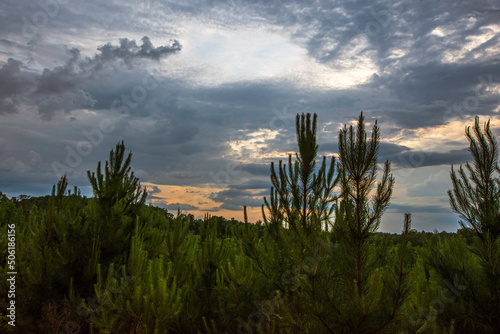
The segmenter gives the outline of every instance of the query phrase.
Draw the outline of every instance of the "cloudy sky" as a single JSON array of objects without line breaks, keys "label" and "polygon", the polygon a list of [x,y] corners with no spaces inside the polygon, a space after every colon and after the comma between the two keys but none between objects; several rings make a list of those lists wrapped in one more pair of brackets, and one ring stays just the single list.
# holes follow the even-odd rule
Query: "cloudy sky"
[{"label": "cloudy sky", "polygon": [[381,231],[400,231],[404,212],[412,212],[414,229],[456,231],[458,218],[450,209],[446,192],[450,188],[449,167],[470,160],[463,128],[473,123],[476,114],[483,122],[490,119],[496,135],[500,135],[500,4],[496,1],[370,1],[228,0],[224,1],[98,0],[5,0],[0,3],[0,190],[10,196],[48,194],[61,173],[68,174],[70,185],[78,185],[84,195],[92,195],[85,173],[107,158],[110,150],[122,139],[133,154],[132,166],[142,185],[148,186],[150,202],[176,212],[178,207],[199,217],[204,212],[242,220],[242,205],[250,207],[250,221],[261,219],[260,210],[263,196],[269,195],[269,165],[296,151],[295,120],[296,113],[318,113],[320,154],[331,155],[337,153],[338,131],[343,124],[352,124],[362,110],[371,125],[377,119],[381,128],[381,160],[392,161],[396,184],[391,205],[383,219]]}]

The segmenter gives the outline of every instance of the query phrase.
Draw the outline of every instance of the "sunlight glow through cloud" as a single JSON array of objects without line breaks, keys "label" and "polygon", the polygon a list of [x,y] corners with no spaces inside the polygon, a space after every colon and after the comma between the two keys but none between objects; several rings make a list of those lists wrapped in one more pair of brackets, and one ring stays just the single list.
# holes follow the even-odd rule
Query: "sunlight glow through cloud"
[{"label": "sunlight glow through cloud", "polygon": [[275,139],[279,132],[275,130],[263,129],[259,129],[259,130],[245,135],[249,139],[231,141],[229,142],[232,152],[238,159],[242,159],[248,161],[257,160],[265,158],[268,156],[274,157],[275,155],[269,152],[264,153],[263,151],[267,148],[270,142]]},{"label": "sunlight glow through cloud", "polygon": [[[357,39],[347,46],[346,52],[339,60],[336,67],[331,67],[308,56],[307,51],[291,41],[289,36],[269,31],[264,27],[259,29],[223,29],[219,27],[203,26],[201,22],[191,25],[183,39],[183,57],[174,59],[172,64],[164,70],[166,75],[183,76],[188,75],[193,85],[215,85],[233,82],[271,79],[276,80],[280,79],[289,81],[302,88],[340,89],[356,86],[369,80],[378,69],[373,60],[373,55],[368,54],[358,55],[357,53],[368,45],[365,37]],[[180,66],[186,70],[179,73],[175,68]]]}]

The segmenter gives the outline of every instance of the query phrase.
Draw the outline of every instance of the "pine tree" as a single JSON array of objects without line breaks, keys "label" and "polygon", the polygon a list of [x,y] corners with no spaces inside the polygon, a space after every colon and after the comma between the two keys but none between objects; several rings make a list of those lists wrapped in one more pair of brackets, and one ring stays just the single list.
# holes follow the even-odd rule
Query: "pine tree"
[{"label": "pine tree", "polygon": [[54,185],[52,191],[52,197],[55,201],[56,206],[60,208],[61,204],[64,194],[65,195],[68,184],[67,177],[66,175],[63,175],[58,182],[57,185],[58,186]]},{"label": "pine tree", "polygon": [[100,245],[103,265],[113,262],[122,264],[127,258],[127,254],[130,248],[130,239],[133,232],[135,219],[140,210],[144,205],[147,194],[146,189],[142,189],[130,166],[132,153],[125,158],[125,146],[123,141],[116,145],[115,149],[110,151],[109,160],[105,162],[104,174],[101,169],[101,162],[98,163],[96,173],[87,171],[88,178],[92,187],[94,195],[87,208],[88,215],[93,223],[92,232],[96,242]]},{"label": "pine tree", "polygon": [[484,126],[484,130],[481,130],[478,117],[476,117],[472,135],[470,127],[466,127],[465,133],[470,145],[469,150],[474,159],[472,164],[467,162],[464,167],[460,166],[457,173],[452,167],[450,175],[452,180],[453,190],[448,191],[451,206],[461,219],[460,224],[464,230],[474,231],[469,246],[464,237],[457,235],[451,240],[441,240],[428,249],[425,255],[426,262],[435,270],[442,280],[444,290],[451,290],[449,294],[456,296],[456,301],[438,315],[438,324],[443,328],[454,327],[455,333],[500,333],[500,327],[500,210],[500,185],[497,142],[490,129],[489,120]]},{"label": "pine tree", "polygon": [[333,318],[332,328],[338,327],[342,332],[371,333],[386,331],[393,332],[398,326],[403,303],[409,293],[408,274],[405,264],[407,256],[408,237],[411,225],[411,218],[409,214],[405,214],[401,243],[395,254],[388,253],[386,243],[376,247],[371,241],[380,224],[381,218],[390,201],[394,184],[394,178],[390,172],[390,162],[386,161],[383,166],[381,179],[377,182],[377,164],[380,136],[380,130],[376,121],[369,140],[365,129],[364,116],[361,112],[356,127],[344,125],[339,134],[339,144],[340,202],[336,209],[334,236],[336,248],[334,253],[337,258],[335,265],[340,274],[342,283],[337,300],[339,315]]},{"label": "pine tree", "polygon": [[184,306],[183,299],[186,290],[178,282],[178,277],[175,273],[172,262],[166,261],[163,255],[150,259],[138,225],[132,238],[129,260],[127,264],[120,267],[111,264],[106,274],[98,264],[97,282],[94,287],[96,296],[87,300],[82,309],[90,316],[91,328],[106,333],[166,333],[174,331],[178,326],[181,313]]},{"label": "pine tree", "polygon": [[498,162],[498,146],[495,138],[491,131],[489,120],[485,125],[482,132],[479,123],[479,117],[476,117],[472,135],[470,127],[466,127],[465,134],[470,144],[469,150],[474,158],[473,164],[467,162],[464,168],[461,164],[457,173],[453,167],[450,173],[453,187],[453,190],[448,191],[451,207],[460,217],[463,220],[459,222],[462,227],[471,227],[481,239],[485,239],[485,234],[489,233],[494,240],[500,235],[500,179],[498,175],[500,172]]},{"label": "pine tree", "polygon": [[341,216],[336,225],[347,237],[353,248],[356,258],[356,272],[357,292],[360,297],[363,293],[365,279],[362,274],[365,268],[367,254],[366,241],[379,228],[381,216],[389,204],[394,184],[394,178],[390,172],[390,163],[386,161],[383,168],[382,180],[378,183],[376,193],[373,197],[369,197],[372,188],[376,185],[377,169],[377,159],[379,147],[379,128],[376,121],[369,141],[366,133],[363,113],[361,113],[355,131],[352,125],[348,128],[346,124],[339,134],[339,163],[342,205],[341,210],[337,212],[337,216]]},{"label": "pine tree", "polygon": [[288,166],[280,161],[276,172],[274,162],[271,163],[271,177],[272,187],[269,201],[264,197],[265,204],[270,214],[269,223],[264,211],[264,205],[262,210],[265,223],[270,225],[273,230],[284,221],[294,230],[300,230],[309,235],[312,229],[317,227],[312,226],[313,222],[324,223],[326,228],[333,210],[332,202],[334,201],[333,190],[338,181],[338,177],[334,177],[335,173],[335,159],[332,155],[329,164],[324,156],[318,170],[315,170],[318,147],[316,140],[317,117],[315,113],[311,122],[311,114],[303,115],[296,114],[296,132],[298,144],[298,150],[296,154],[296,161],[292,163],[292,154],[289,155]]},{"label": "pine tree", "polygon": [[38,332],[45,332],[44,328],[48,328],[68,317],[72,309],[66,301],[64,296],[73,295],[89,294],[92,288],[96,265],[99,259],[99,250],[95,248],[89,233],[89,225],[83,214],[85,200],[80,194],[79,190],[75,187],[74,193],[66,192],[68,184],[66,176],[62,176],[54,187],[46,208],[42,210],[33,205],[27,219],[19,231],[19,265],[20,269],[19,290],[22,302],[19,309],[21,314],[29,314],[34,322],[30,325]]},{"label": "pine tree", "polygon": [[134,208],[141,204],[145,203],[147,194],[146,189],[141,189],[139,179],[135,177],[130,165],[131,161],[132,153],[130,152],[124,161],[125,146],[123,141],[115,146],[115,150],[110,150],[109,160],[105,162],[104,175],[101,170],[101,161],[98,162],[96,173],[87,171],[88,178],[91,184],[95,198],[97,199],[106,217],[111,217],[111,210],[117,203],[121,203],[121,213],[128,214],[135,212]]},{"label": "pine tree", "polygon": [[[257,254],[256,247],[246,246],[246,252],[253,260],[259,270],[284,293],[283,303],[275,320],[275,325],[290,328],[292,332],[326,333],[358,333],[393,332],[400,325],[402,305],[409,291],[406,266],[408,235],[410,228],[410,216],[406,214],[401,243],[392,253],[387,252],[388,246],[376,247],[370,241],[390,200],[394,179],[390,173],[390,163],[385,163],[381,180],[377,182],[377,161],[379,142],[379,127],[375,125],[371,140],[367,139],[362,113],[356,129],[344,127],[339,136],[339,175],[333,179],[334,160],[327,169],[325,159],[316,175],[314,162],[317,149],[315,140],[316,118],[311,122],[304,118],[297,118],[297,135],[299,146],[296,163],[292,165],[290,156],[288,166],[280,164],[278,173],[271,170],[272,187],[270,202],[265,201],[272,218],[267,225],[274,238],[275,250],[272,254],[277,265],[273,271],[264,264],[272,261],[262,261]],[[319,228],[331,214],[330,210],[336,210],[334,229]],[[332,193],[338,177],[341,186],[340,202],[330,207],[334,199]],[[286,219],[291,229],[283,229],[279,219]],[[370,196],[373,187],[376,187],[375,195]],[[267,239],[263,245],[273,242]],[[271,278],[280,277],[279,281]]]}]

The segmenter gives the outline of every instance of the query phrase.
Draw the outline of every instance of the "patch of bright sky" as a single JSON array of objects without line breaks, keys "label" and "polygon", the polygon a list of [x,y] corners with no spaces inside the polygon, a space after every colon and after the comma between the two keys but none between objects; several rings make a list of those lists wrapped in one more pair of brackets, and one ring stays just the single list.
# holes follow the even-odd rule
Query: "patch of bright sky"
[{"label": "patch of bright sky", "polygon": [[246,162],[262,160],[268,157],[275,157],[277,152],[266,151],[271,141],[275,139],[279,133],[279,132],[275,130],[265,129],[260,129],[254,132],[246,134],[247,139],[239,140],[234,140],[229,142],[232,152],[238,159],[242,159]]},{"label": "patch of bright sky", "polygon": [[[446,196],[447,190],[452,188],[452,183],[450,177],[450,166],[439,166],[437,168],[432,168],[433,174],[429,175],[426,179],[417,183],[407,184],[407,195],[413,198],[417,197],[422,198],[425,203],[429,203],[428,197],[437,197],[435,198]],[[440,203],[445,207],[449,207],[448,201],[443,202],[445,203]],[[436,169],[438,170],[436,173]]]},{"label": "patch of bright sky", "polygon": [[222,191],[228,189],[216,189],[207,186],[205,187],[178,186],[170,185],[160,185],[149,183],[142,183],[143,186],[150,187],[156,187],[160,189],[160,193],[155,193],[154,196],[159,198],[151,200],[153,204],[163,203],[168,205],[169,204],[178,203],[197,207],[200,210],[209,210],[219,206],[221,204],[214,201],[209,198],[210,194],[216,191]]},{"label": "patch of bright sky", "polygon": [[[481,34],[472,36],[466,36],[467,43],[464,44],[460,50],[451,50],[445,53],[443,60],[446,63],[455,63],[461,61],[478,47],[496,37],[500,31],[500,25],[493,24],[481,28]],[[496,43],[493,45],[485,49],[480,53],[475,54],[474,58],[486,57],[489,55],[498,53],[500,49]],[[436,28],[430,33],[440,37],[446,37],[453,33],[460,33],[455,31],[449,31],[440,28]]]},{"label": "patch of bright sky", "polygon": [[446,34],[441,27],[437,27],[432,31],[429,33],[432,35],[436,35],[434,36],[442,37],[446,36]]},{"label": "patch of bright sky", "polygon": [[[473,125],[474,120],[472,119],[469,123],[462,120],[451,121],[443,125],[430,128],[423,128],[411,130],[412,134],[410,137],[408,134],[408,130],[402,130],[397,136],[390,138],[385,138],[384,141],[407,147],[412,150],[419,151],[442,152],[447,152],[452,149],[460,149],[467,145],[467,141],[464,135],[464,130],[465,126]],[[442,142],[456,142],[458,146],[443,145]],[[495,127],[498,122],[492,119],[492,127]]]},{"label": "patch of bright sky", "polygon": [[378,69],[372,60],[373,56],[361,52],[367,44],[364,36],[359,37],[346,46],[339,58],[335,60],[335,69],[330,65],[321,63],[310,57],[306,49],[291,41],[290,33],[277,31],[261,22],[260,25],[227,27],[207,21],[195,20],[183,22],[183,29],[178,30],[175,36],[170,33],[153,30],[139,35],[136,31],[108,31],[97,28],[91,28],[76,41],[71,33],[58,32],[57,39],[51,38],[47,28],[45,42],[35,45],[37,54],[42,56],[35,59],[18,57],[26,54],[25,50],[18,50],[15,46],[5,58],[11,57],[18,58],[25,63],[30,62],[30,68],[40,71],[44,68],[51,68],[65,64],[71,55],[63,51],[74,47],[80,49],[82,57],[93,58],[99,46],[109,43],[117,46],[119,38],[128,38],[140,45],[143,35],[149,35],[154,46],[167,45],[170,39],[177,38],[184,47],[177,56],[171,56],[163,60],[158,64],[149,64],[148,67],[160,68],[163,75],[185,79],[196,85],[204,85],[211,86],[240,81],[277,79],[290,81],[302,88],[339,89],[351,87],[367,81]]},{"label": "patch of bright sky", "polygon": [[337,58],[328,65],[320,63],[310,58],[306,59],[286,74],[291,77],[296,76],[299,82],[304,82],[303,86],[330,89],[340,89],[349,88],[363,83],[369,80],[379,69],[373,61],[376,57],[373,51],[366,51],[368,44],[366,36],[362,35],[354,39],[347,45],[343,49]]},{"label": "patch of bright sky", "polygon": [[389,54],[388,59],[396,59],[404,57],[406,54],[406,52],[402,49],[397,48],[392,50],[390,56]]},{"label": "patch of bright sky", "polygon": [[282,69],[293,65],[301,59],[305,51],[287,42],[282,36],[267,33],[261,30],[251,30],[247,29],[231,30],[218,29],[196,26],[185,37],[186,41],[183,52],[184,56],[197,62],[206,63],[219,69],[224,74],[240,78],[276,76]]},{"label": "patch of bright sky", "polygon": [[342,57],[334,68],[318,62],[307,55],[307,50],[291,42],[288,36],[277,32],[272,32],[264,28],[249,28],[225,29],[221,27],[203,26],[198,23],[187,30],[181,39],[183,45],[182,56],[172,60],[164,75],[180,75],[184,78],[188,76],[191,82],[198,85],[217,85],[230,82],[250,80],[282,79],[291,81],[302,87],[328,88],[347,88],[367,81],[377,69],[368,54],[360,56],[356,53],[365,46],[366,41],[357,40],[347,47]]},{"label": "patch of bright sky", "polygon": [[[392,171],[395,178],[395,186],[390,203],[401,206],[407,206],[413,209],[420,206],[424,209],[418,212],[412,212],[412,216],[414,224],[413,227],[419,230],[424,229],[429,231],[429,227],[424,227],[426,222],[421,215],[427,210],[426,207],[432,207],[437,210],[450,211],[444,216],[454,231],[457,219],[451,212],[447,195],[447,191],[452,188],[451,182],[449,174],[450,170],[450,166],[430,166],[421,168],[407,169],[394,168]],[[386,213],[381,221],[390,224],[402,220],[402,212],[395,215]],[[383,230],[392,230],[392,228],[387,229],[387,227]],[[433,212],[433,214],[441,214],[438,212]]]},{"label": "patch of bright sky", "polygon": [[[222,216],[228,218],[233,217],[238,220],[243,221],[243,209],[239,211],[223,209],[218,209],[222,203],[213,201],[210,197],[211,194],[226,190],[228,188],[213,188],[208,185],[198,187],[184,186],[161,185],[149,183],[141,183],[141,185],[148,187],[157,187],[161,192],[153,194],[156,198],[151,200],[151,203],[156,206],[168,205],[178,203],[182,213],[188,214],[192,214],[197,218],[203,218],[205,213],[209,213],[213,215]],[[248,207],[247,211],[250,223],[262,220],[261,207]],[[182,204],[198,207],[193,209],[182,210]],[[175,215],[177,213],[177,209],[167,211]],[[262,198],[260,195],[254,198]]]}]

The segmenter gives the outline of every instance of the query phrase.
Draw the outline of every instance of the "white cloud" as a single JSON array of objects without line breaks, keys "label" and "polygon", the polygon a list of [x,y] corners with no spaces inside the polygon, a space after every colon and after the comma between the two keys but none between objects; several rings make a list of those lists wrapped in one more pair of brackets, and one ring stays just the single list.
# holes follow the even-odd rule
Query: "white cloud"
[{"label": "white cloud", "polygon": [[276,138],[279,132],[275,130],[263,129],[258,129],[260,130],[250,133],[246,134],[247,139],[230,141],[229,144],[232,150],[231,154],[238,158],[237,159],[248,162],[255,160],[260,160],[266,158],[268,155],[272,157],[276,156],[276,152],[264,152],[268,149],[270,141]]},{"label": "white cloud", "polygon": [[301,88],[340,89],[356,86],[369,80],[379,69],[373,61],[374,55],[369,52],[357,54],[367,46],[367,40],[362,36],[353,40],[346,48],[344,53],[333,66],[321,63],[308,55],[306,49],[292,42],[288,35],[274,31],[269,27],[263,26],[258,28],[236,27],[231,28],[215,27],[194,21],[187,23],[186,33],[181,38],[183,46],[182,57],[170,58],[168,67],[163,68],[163,74],[189,80],[190,84],[208,86],[218,85],[234,82],[262,80],[286,80]]}]

